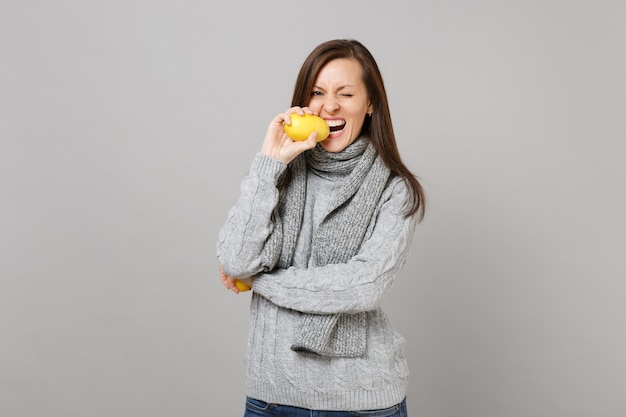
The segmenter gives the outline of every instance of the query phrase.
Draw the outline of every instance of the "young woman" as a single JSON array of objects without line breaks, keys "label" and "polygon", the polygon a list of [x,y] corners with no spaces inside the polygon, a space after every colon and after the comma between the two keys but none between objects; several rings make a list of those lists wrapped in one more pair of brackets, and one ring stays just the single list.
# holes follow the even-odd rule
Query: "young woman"
[{"label": "young woman", "polygon": [[[246,363],[246,416],[297,416],[326,415],[339,417],[355,415],[406,416],[406,395],[408,370],[403,350],[403,338],[393,329],[380,306],[383,295],[403,266],[416,224],[424,215],[424,195],[421,185],[402,161],[397,148],[382,77],[374,58],[362,44],[354,40],[334,40],[318,45],[306,59],[297,78],[291,108],[275,117],[269,125],[260,151],[255,157],[249,172],[242,182],[240,199],[231,210],[219,235],[217,250],[224,287],[238,293],[236,278],[252,287],[251,320]],[[305,141],[292,141],[283,131],[292,113],[317,115],[325,119],[331,130],[329,137],[317,144],[315,132]]]}]

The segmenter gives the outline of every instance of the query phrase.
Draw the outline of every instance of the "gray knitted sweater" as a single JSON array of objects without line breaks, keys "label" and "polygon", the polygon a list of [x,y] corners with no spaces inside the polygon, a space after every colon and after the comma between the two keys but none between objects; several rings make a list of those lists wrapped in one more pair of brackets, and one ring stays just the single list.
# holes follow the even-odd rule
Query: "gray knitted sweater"
[{"label": "gray knitted sweater", "polygon": [[[219,236],[217,248],[218,258],[226,273],[235,277],[254,276],[251,304],[251,322],[246,363],[246,395],[268,402],[320,410],[362,410],[386,408],[398,403],[406,396],[408,369],[402,349],[404,340],[392,327],[380,307],[381,298],[404,264],[415,226],[415,217],[405,218],[403,211],[408,197],[408,191],[403,181],[397,177],[390,180],[380,200],[374,219],[376,223],[356,256],[346,263],[310,268],[312,236],[334,194],[340,187],[346,175],[308,172],[307,191],[304,216],[291,268],[262,273],[262,249],[272,231],[271,215],[278,201],[277,181],[287,167],[282,163],[260,153],[255,157],[248,175],[242,181],[239,200],[231,210]],[[291,349],[302,313],[327,314],[367,312],[367,350],[365,355],[356,358],[326,357],[297,352]]]}]

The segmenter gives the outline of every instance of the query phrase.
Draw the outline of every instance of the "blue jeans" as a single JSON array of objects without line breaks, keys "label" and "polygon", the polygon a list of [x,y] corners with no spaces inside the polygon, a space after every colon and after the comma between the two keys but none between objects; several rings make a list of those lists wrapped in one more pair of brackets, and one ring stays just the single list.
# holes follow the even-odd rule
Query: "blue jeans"
[{"label": "blue jeans", "polygon": [[268,403],[247,397],[246,402],[246,409],[244,417],[338,417],[407,417],[406,399],[399,404],[386,409],[363,411],[319,411]]}]

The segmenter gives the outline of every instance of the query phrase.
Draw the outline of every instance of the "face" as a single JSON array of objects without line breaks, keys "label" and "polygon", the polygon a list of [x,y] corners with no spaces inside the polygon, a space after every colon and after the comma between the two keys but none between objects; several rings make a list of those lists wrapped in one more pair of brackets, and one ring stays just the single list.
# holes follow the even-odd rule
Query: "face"
[{"label": "face", "polygon": [[362,67],[356,59],[345,59],[341,58],[330,61],[320,70],[315,81],[308,107],[315,112],[327,122],[330,128],[330,134],[327,139],[319,143],[325,150],[331,152],[339,152],[343,150],[357,139],[360,133],[367,113],[371,113],[372,109],[366,89],[362,79]]}]

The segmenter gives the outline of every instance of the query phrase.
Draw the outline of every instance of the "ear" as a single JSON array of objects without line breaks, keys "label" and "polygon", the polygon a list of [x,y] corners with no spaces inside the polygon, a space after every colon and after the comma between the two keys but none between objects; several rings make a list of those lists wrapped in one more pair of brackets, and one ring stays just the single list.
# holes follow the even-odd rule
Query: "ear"
[{"label": "ear", "polygon": [[367,114],[371,116],[373,112],[373,105],[370,103],[368,106]]}]

